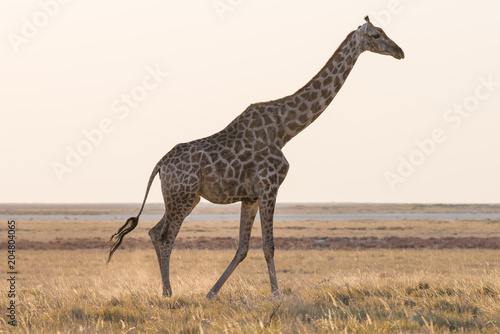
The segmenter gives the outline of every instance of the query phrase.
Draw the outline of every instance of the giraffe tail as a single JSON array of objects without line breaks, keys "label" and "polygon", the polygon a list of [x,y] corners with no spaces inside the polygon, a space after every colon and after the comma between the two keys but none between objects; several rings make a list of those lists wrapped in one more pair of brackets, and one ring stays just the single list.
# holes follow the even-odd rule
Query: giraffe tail
[{"label": "giraffe tail", "polygon": [[116,233],[112,235],[108,243],[112,243],[111,246],[109,256],[107,262],[108,264],[111,259],[113,254],[121,244],[124,236],[133,230],[137,225],[139,220],[139,216],[140,216],[144,208],[149,192],[151,186],[153,182],[156,175],[159,171],[161,167],[159,162],[154,168],[149,180],[146,191],[144,199],[141,207],[137,216],[129,218],[126,222]]}]

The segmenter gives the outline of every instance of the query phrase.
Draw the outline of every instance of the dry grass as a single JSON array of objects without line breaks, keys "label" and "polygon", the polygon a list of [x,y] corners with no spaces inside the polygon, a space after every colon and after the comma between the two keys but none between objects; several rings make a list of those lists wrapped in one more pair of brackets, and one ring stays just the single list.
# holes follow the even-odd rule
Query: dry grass
[{"label": "dry grass", "polygon": [[[17,257],[17,333],[336,333],[407,333],[440,332],[500,333],[500,249],[462,249],[458,244],[461,237],[477,240],[493,239],[497,246],[500,233],[499,220],[451,221],[332,221],[275,222],[276,244],[287,238],[301,238],[293,242],[303,246],[309,238],[319,239],[334,238],[373,238],[377,242],[385,238],[425,238],[424,247],[429,247],[437,239],[450,241],[455,249],[393,250],[389,249],[357,250],[285,250],[281,243],[276,252],[276,267],[282,295],[278,301],[271,298],[267,269],[261,250],[253,249],[222,289],[218,300],[208,300],[204,297],[233,257],[238,231],[238,222],[184,222],[176,245],[204,239],[221,244],[221,238],[230,238],[231,250],[190,250],[174,248],[171,266],[171,275],[174,298],[162,298],[160,276],[155,251],[139,247],[152,247],[146,231],[157,222],[141,221],[135,231],[126,238],[110,265],[106,267],[107,249],[45,250],[29,249],[36,243],[47,245],[69,241],[82,248],[92,241],[96,248],[121,226],[124,222],[67,220],[63,221],[16,221]],[[499,212],[500,205],[350,205],[291,205],[278,208],[278,212],[298,213],[317,212]],[[105,212],[134,213],[138,205],[93,205],[0,205],[0,209],[15,217],[14,213],[53,213],[73,215]],[[203,212],[237,212],[238,206],[202,206],[197,209]],[[0,316],[0,332],[12,332],[12,328]],[[261,236],[259,224],[255,224],[252,236]],[[161,214],[161,205],[152,205],[147,208]],[[0,291],[7,291],[7,280],[1,279]],[[7,236],[6,225],[1,225],[0,235]]]},{"label": "dry grass", "polygon": [[[171,274],[174,298],[162,298],[156,258],[152,250],[123,250],[117,253],[110,266],[105,266],[106,250],[46,251],[26,251],[18,252],[18,331],[29,333],[269,333],[320,333],[341,332],[356,333],[427,332],[449,332],[498,333],[500,329],[500,252],[495,250],[432,250],[314,251],[278,251],[276,255],[277,270],[282,296],[280,300],[271,299],[266,267],[261,251],[252,250],[221,291],[219,300],[207,300],[204,296],[232,258],[233,251],[174,250]],[[8,331],[7,325],[2,320],[0,330]],[[0,289],[6,291],[6,282],[2,280]]]}]

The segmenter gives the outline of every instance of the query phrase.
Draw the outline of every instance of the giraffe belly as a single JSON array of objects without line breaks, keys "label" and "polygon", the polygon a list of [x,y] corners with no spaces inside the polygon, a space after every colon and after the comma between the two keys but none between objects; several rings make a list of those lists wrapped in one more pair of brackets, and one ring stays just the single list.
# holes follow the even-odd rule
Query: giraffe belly
[{"label": "giraffe belly", "polygon": [[245,168],[250,166],[227,164],[220,164],[218,169],[212,165],[206,165],[202,167],[201,174],[200,195],[209,201],[218,204],[227,204],[245,200],[257,200],[257,194],[255,190],[252,174],[254,176],[253,168]]},{"label": "giraffe belly", "polygon": [[246,182],[242,183],[236,179],[222,180],[218,178],[213,178],[209,176],[203,176],[200,188],[200,195],[207,200],[216,204],[228,204],[244,200],[257,200],[257,194],[253,189],[253,187]]}]

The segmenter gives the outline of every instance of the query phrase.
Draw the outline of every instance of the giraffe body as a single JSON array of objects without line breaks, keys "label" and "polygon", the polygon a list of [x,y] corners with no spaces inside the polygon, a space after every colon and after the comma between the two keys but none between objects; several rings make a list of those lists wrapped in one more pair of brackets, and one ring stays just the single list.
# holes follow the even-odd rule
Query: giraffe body
[{"label": "giraffe body", "polygon": [[161,270],[164,296],[170,296],[172,292],[169,279],[169,269],[170,255],[177,235],[184,220],[191,212],[202,197],[215,204],[225,204],[241,202],[240,228],[238,249],[232,261],[207,296],[214,297],[236,267],[245,257],[249,248],[250,234],[256,214],[260,212],[264,255],[267,262],[272,293],[279,294],[274,263],[273,217],[278,190],[287,175],[289,165],[282,151],[286,143],[313,122],[327,107],[340,89],[361,53],[366,50],[391,55],[399,60],[404,57],[403,51],[379,28],[374,27],[366,17],[365,24],[349,34],[320,72],[296,93],[278,100],[251,105],[225,128],[212,136],[177,145],[158,162],[150,178],[143,204],[137,217],[133,217],[112,237],[114,241],[109,258],[120,244],[124,235],[130,232],[136,226],[155,175],[159,172],[165,205],[165,213],[160,222],[148,232],[154,244]]}]

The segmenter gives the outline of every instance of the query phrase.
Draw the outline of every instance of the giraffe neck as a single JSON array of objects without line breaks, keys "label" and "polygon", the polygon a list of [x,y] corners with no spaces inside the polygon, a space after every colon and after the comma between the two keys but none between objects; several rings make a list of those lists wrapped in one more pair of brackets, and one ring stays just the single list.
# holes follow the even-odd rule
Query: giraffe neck
[{"label": "giraffe neck", "polygon": [[281,124],[278,136],[280,139],[280,146],[284,146],[291,139],[303,130],[319,117],[328,106],[341,88],[360,54],[363,51],[358,42],[355,30],[348,35],[322,69],[304,86],[294,94],[277,101],[283,104],[280,115],[281,120]]}]

